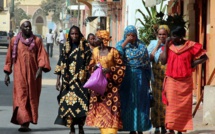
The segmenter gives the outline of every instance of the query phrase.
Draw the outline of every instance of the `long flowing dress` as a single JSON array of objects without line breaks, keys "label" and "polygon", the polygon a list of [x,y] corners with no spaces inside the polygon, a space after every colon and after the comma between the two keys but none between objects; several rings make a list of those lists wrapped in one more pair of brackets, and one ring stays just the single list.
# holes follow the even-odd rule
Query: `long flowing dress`
[{"label": "long flowing dress", "polygon": [[[12,59],[12,55],[14,43],[16,37],[12,38],[8,50],[6,57],[6,60],[4,68],[4,72],[6,72],[10,74],[13,70],[14,83],[13,90],[13,115],[11,121],[13,123],[18,125],[22,125],[24,123],[30,122],[34,124],[37,124],[38,117],[38,113],[39,101],[41,90],[41,77],[40,77],[35,80],[37,70],[41,66],[44,72],[49,72],[51,69],[49,59],[47,54],[43,46],[42,41],[41,39],[35,36],[34,35],[35,44],[34,48],[30,51],[28,46],[24,44],[20,40],[18,44],[16,62],[14,63]],[[13,69],[12,71],[12,67],[13,65]]]},{"label": "long flowing dress", "polygon": [[202,45],[198,43],[189,40],[185,42],[185,43],[182,47],[178,48],[171,44],[168,51],[167,67],[166,72],[166,76],[164,82],[164,94],[166,94],[167,102],[166,108],[165,125],[167,129],[175,130],[179,131],[184,132],[187,130],[192,130],[193,128],[192,113],[192,92],[193,88],[192,73],[191,61],[197,59],[206,53],[206,51],[202,49]]},{"label": "long flowing dress", "polygon": [[121,130],[128,131],[146,131],[150,129],[151,129],[151,123],[149,115],[150,107],[150,103],[149,92],[150,88],[149,84],[151,71],[149,58],[147,49],[143,43],[139,40],[138,39],[135,45],[127,44],[123,49],[122,47],[123,41],[124,43],[125,37],[124,39],[117,43],[116,48],[118,49],[121,54],[126,65],[126,70],[124,79],[120,89],[121,105],[122,113],[123,129]]},{"label": "long flowing dress", "polygon": [[100,56],[98,47],[97,47],[93,49],[93,53],[91,61],[89,66],[92,67],[99,62],[103,68],[109,68],[110,70],[110,78],[107,78],[108,82],[107,88],[105,93],[103,96],[99,95],[93,91],[91,91],[90,103],[89,107],[89,111],[87,115],[86,123],[88,126],[92,126],[100,128],[111,128],[118,129],[122,128],[122,123],[120,115],[121,115],[120,102],[119,90],[119,86],[121,85],[124,75],[125,67],[119,53],[115,48],[109,47],[108,46],[109,51],[108,55],[104,56]]},{"label": "long flowing dress", "polygon": [[[159,60],[160,55],[162,51],[162,46],[163,48],[164,44],[161,44],[157,51],[155,53],[154,57],[154,61],[151,61],[152,65],[153,78],[151,81],[152,92],[154,100],[154,104],[152,108],[151,109],[151,120],[153,127],[158,127],[165,126],[165,106],[162,102],[162,96],[163,82],[165,75],[165,70],[166,68],[164,64],[163,66]],[[158,42],[158,40],[152,40],[147,48],[149,55],[150,55],[155,48]]]},{"label": "long flowing dress", "polygon": [[80,44],[74,44],[70,45],[69,41],[64,45],[61,56],[60,56],[59,60],[55,69],[55,74],[58,74],[62,76],[62,84],[61,88],[60,93],[58,96],[59,106],[58,115],[55,121],[55,125],[56,124],[64,125],[70,128],[72,124],[80,124],[84,125],[85,118],[88,111],[89,95],[88,89],[83,88],[83,86],[86,81],[88,73],[87,68],[87,66],[89,63],[91,55],[90,49],[83,40],[82,42],[81,40]]}]

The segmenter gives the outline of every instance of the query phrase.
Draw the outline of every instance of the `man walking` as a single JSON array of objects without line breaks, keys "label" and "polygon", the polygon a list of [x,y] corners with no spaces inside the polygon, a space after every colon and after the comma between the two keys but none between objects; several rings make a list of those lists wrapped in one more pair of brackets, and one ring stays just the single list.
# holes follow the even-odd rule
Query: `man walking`
[{"label": "man walking", "polygon": [[62,51],[65,41],[66,41],[65,36],[62,30],[60,30],[58,41],[57,41],[59,45],[59,55],[63,54],[62,53]]},{"label": "man walking", "polygon": [[[52,32],[52,29],[49,29],[49,33],[47,33],[46,38],[46,40],[47,52],[50,57],[52,57],[53,53],[54,37],[54,36]],[[49,49],[50,47],[50,51]]]},{"label": "man walking", "polygon": [[20,26],[21,32],[18,33],[16,37],[12,38],[11,42],[10,42],[7,54],[4,68],[5,76],[5,83],[7,87],[10,82],[9,75],[13,72],[14,79],[13,94],[13,113],[11,121],[13,123],[21,126],[17,131],[23,132],[32,131],[29,127],[30,123],[37,124],[38,117],[38,113],[39,101],[41,90],[41,85],[42,71],[47,72],[51,71],[49,59],[46,52],[44,47],[40,38],[33,35],[30,21],[25,19],[20,22]]}]

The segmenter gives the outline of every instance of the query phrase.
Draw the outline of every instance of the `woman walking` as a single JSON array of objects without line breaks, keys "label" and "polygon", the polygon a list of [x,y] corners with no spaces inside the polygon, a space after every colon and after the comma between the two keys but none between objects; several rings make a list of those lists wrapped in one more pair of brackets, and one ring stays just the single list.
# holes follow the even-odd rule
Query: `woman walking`
[{"label": "woman walking", "polygon": [[[154,100],[154,104],[152,108],[151,109],[151,119],[153,127],[155,127],[155,131],[154,134],[164,134],[166,133],[165,124],[165,106],[162,102],[162,92],[163,82],[165,74],[165,65],[162,65],[160,61],[160,55],[163,49],[165,43],[170,31],[168,26],[166,25],[160,25],[157,31],[157,40],[152,40],[147,48],[150,58],[150,60],[152,64],[152,69],[154,78],[155,79],[151,81],[152,92]],[[160,132],[160,128],[161,126],[161,130]]]},{"label": "woman walking", "polygon": [[[73,25],[70,29],[69,33],[68,40],[62,50],[62,51],[61,55],[55,70],[55,74],[57,74],[57,79],[56,88],[61,91],[58,97],[59,105],[58,115],[55,121],[55,125],[56,124],[64,125],[70,128],[70,134],[75,134],[75,130],[74,125],[78,124],[79,130],[79,134],[84,134],[83,126],[85,122],[86,116],[88,109],[89,98],[89,94],[88,90],[83,88],[83,86],[87,79],[87,67],[89,63],[91,55],[91,53],[90,49],[86,44],[86,42],[81,33],[79,28]],[[62,75],[62,86],[60,83],[60,79]]]},{"label": "woman walking", "polygon": [[91,70],[97,66],[98,62],[103,68],[103,72],[108,80],[108,84],[106,88],[104,95],[99,95],[93,91],[91,91],[91,93],[89,111],[87,115],[86,123],[87,125],[100,128],[101,134],[117,134],[118,129],[122,129],[122,122],[120,116],[121,112],[120,108],[120,104],[119,87],[121,85],[124,75],[125,67],[123,63],[119,53],[115,48],[111,47],[108,46],[108,42],[110,38],[109,33],[108,31],[103,30],[96,32],[96,38],[97,38],[95,42],[99,47],[94,48],[92,58],[89,66],[90,66]]},{"label": "woman walking", "polygon": [[131,25],[127,26],[124,32],[124,39],[117,43],[116,47],[119,52],[120,52],[123,59],[126,65],[126,68],[125,77],[121,86],[120,91],[121,103],[122,115],[123,127],[122,131],[130,131],[130,134],[136,134],[136,131],[138,131],[138,134],[142,134],[142,131],[146,131],[150,129],[151,129],[151,122],[149,118],[150,103],[149,92],[150,86],[149,88],[150,75],[151,73],[150,62],[147,49],[143,42],[140,41],[137,36],[137,31],[135,27]]},{"label": "woman walking", "polygon": [[186,132],[188,130],[193,130],[192,111],[192,94],[193,86],[192,71],[197,65],[205,62],[208,58],[206,54],[206,51],[202,49],[202,45],[196,42],[184,39],[186,32],[183,27],[177,26],[171,33],[171,38],[167,38],[166,42],[164,46],[164,50],[161,54],[160,58],[163,65],[168,64],[166,70],[166,74],[164,82],[164,88],[163,92],[164,96],[163,101],[166,105],[166,109],[165,124],[166,128],[170,130],[170,134],[174,134],[174,130],[178,131],[178,134],[182,134],[182,132]]}]

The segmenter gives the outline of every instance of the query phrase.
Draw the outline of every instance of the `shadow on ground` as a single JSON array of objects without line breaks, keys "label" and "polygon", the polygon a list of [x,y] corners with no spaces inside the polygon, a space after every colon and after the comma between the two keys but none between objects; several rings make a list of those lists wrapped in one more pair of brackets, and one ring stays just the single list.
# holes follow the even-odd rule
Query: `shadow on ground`
[{"label": "shadow on ground", "polygon": [[187,134],[215,134],[215,130],[195,130],[197,131],[190,132]]},{"label": "shadow on ground", "polygon": [[12,88],[13,86],[13,82],[10,83],[8,87],[4,84],[4,81],[0,81],[0,106],[12,106],[12,96],[13,92]]}]

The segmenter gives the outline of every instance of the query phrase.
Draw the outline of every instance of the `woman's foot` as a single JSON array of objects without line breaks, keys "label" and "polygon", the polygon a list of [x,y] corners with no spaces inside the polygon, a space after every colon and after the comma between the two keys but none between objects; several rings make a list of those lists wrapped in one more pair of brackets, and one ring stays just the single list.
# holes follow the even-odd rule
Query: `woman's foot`
[{"label": "woman's foot", "polygon": [[136,134],[136,132],[134,131],[130,131],[130,133],[128,134]]},{"label": "woman's foot", "polygon": [[79,125],[79,134],[86,134],[84,132],[83,125]]},{"label": "woman's foot", "polygon": [[154,133],[155,134],[160,134],[160,130],[159,127],[156,127]]},{"label": "woman's foot", "polygon": [[69,134],[75,134],[75,129],[74,125],[71,125],[70,132]]},{"label": "woman's foot", "polygon": [[183,133],[178,131],[178,133],[176,134],[181,134]]},{"label": "woman's foot", "polygon": [[161,127],[161,134],[166,134],[167,131],[166,131],[165,127]]},{"label": "woman's foot", "polygon": [[140,131],[138,131],[138,134],[144,134]]},{"label": "woman's foot", "polygon": [[170,131],[165,134],[175,134],[174,130],[168,130]]}]

